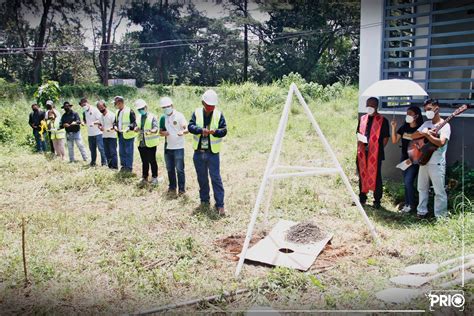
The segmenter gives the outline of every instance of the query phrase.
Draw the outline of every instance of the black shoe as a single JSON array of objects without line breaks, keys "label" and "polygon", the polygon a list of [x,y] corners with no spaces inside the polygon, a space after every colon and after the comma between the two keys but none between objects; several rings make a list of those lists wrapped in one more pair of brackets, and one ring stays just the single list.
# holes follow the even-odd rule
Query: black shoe
[{"label": "black shoe", "polygon": [[417,219],[423,220],[421,219],[427,219],[428,218],[428,214],[423,215],[419,214],[417,214]]}]

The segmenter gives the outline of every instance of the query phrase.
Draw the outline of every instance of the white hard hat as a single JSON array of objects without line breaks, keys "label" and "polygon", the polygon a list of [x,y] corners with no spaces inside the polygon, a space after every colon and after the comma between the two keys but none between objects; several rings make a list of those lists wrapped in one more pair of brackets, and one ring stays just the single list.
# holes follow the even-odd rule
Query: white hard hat
[{"label": "white hard hat", "polygon": [[53,101],[51,100],[47,100],[46,103],[48,105],[53,105]]},{"label": "white hard hat", "polygon": [[147,106],[147,103],[142,99],[137,99],[134,104],[136,109],[137,110],[141,109]]},{"label": "white hard hat", "polygon": [[204,101],[207,105],[216,106],[218,103],[218,98],[217,94],[214,90],[210,89],[208,90],[206,90],[202,96],[202,101]]},{"label": "white hard hat", "polygon": [[159,103],[160,103],[160,107],[165,108],[163,107],[167,107],[173,104],[172,99],[169,97],[161,97]]}]

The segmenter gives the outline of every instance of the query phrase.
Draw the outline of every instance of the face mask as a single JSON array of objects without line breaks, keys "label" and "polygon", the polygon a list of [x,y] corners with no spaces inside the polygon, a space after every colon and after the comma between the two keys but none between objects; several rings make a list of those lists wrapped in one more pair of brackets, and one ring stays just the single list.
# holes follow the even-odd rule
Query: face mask
[{"label": "face mask", "polygon": [[142,109],[139,109],[138,111],[140,115],[145,115],[147,113],[146,110]]},{"label": "face mask", "polygon": [[206,105],[204,106],[206,111],[206,112],[210,113],[211,112],[214,110],[215,106],[212,106]]},{"label": "face mask", "polygon": [[83,106],[82,109],[82,111],[83,113],[87,112],[88,109],[87,106]]},{"label": "face mask", "polygon": [[407,121],[405,122],[409,124],[412,123],[414,121],[414,117],[409,115],[406,115],[405,121]]},{"label": "face mask", "polygon": [[425,114],[427,118],[428,119],[430,120],[434,118],[435,114],[435,112],[431,110],[427,111],[426,110]]},{"label": "face mask", "polygon": [[171,115],[173,112],[173,108],[169,107],[168,108],[164,108],[164,113],[167,115]]},{"label": "face mask", "polygon": [[105,109],[98,110],[102,113],[105,113],[106,111],[106,109]]},{"label": "face mask", "polygon": [[370,116],[371,115],[375,113],[375,108],[371,107],[367,107],[367,112]]}]

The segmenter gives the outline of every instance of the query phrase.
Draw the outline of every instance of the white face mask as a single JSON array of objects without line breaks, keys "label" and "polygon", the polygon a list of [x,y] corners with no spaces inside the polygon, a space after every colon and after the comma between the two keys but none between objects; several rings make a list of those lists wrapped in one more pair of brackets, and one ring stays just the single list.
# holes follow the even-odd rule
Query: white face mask
[{"label": "white face mask", "polygon": [[409,115],[406,115],[405,121],[407,121],[405,122],[409,124],[412,123],[414,121],[414,117]]},{"label": "white face mask", "polygon": [[371,115],[375,113],[375,108],[371,107],[367,107],[366,110],[369,115]]},{"label": "white face mask", "polygon": [[167,115],[171,115],[173,111],[173,108],[171,107],[167,107],[169,108],[164,108],[164,113]]},{"label": "white face mask", "polygon": [[435,114],[435,112],[431,110],[430,111],[426,111],[425,114],[427,118],[428,119],[430,120],[434,118]]}]

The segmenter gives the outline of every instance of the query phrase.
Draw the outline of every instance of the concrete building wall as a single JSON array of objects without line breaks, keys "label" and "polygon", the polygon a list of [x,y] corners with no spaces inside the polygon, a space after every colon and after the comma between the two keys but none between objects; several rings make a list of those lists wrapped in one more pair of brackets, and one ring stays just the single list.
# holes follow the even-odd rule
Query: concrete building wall
[{"label": "concrete building wall", "polygon": [[[361,7],[360,73],[359,84],[359,91],[362,92],[373,83],[381,79],[382,57],[383,21],[383,0],[361,0]],[[453,120],[451,124],[452,136],[448,144],[447,161],[449,165],[462,160],[463,146],[464,141],[464,158],[470,167],[474,167],[474,124],[474,111],[469,109],[469,112]],[[386,158],[383,164],[383,168],[382,172],[384,177],[395,180],[402,180],[402,174],[400,170],[394,167],[400,160],[400,144],[395,145],[390,142],[385,148]],[[404,109],[380,109],[380,113],[386,117],[390,122],[393,118],[397,121],[399,126],[404,123],[405,113]],[[365,103],[367,98],[360,97],[358,105],[360,116],[365,113]],[[445,118],[455,110],[444,108],[440,111]],[[425,66],[426,61],[415,61],[413,65],[420,68]],[[426,56],[427,50],[414,52],[416,57]],[[424,79],[425,74],[414,73],[415,78]],[[419,12],[429,10],[429,6],[426,5],[419,8]],[[427,17],[419,17],[418,23],[427,22]],[[424,34],[427,30],[419,29],[417,35]],[[459,78],[460,74],[453,71],[452,76]],[[456,65],[456,60],[447,62],[451,65]],[[421,42],[418,38],[416,45],[426,44]],[[456,53],[453,51],[445,51],[442,53]],[[443,88],[451,88],[451,86],[446,86]],[[441,86],[437,83],[436,88]],[[356,142],[354,137],[354,147]]]},{"label": "concrete building wall", "polygon": [[[381,70],[381,59],[382,39],[383,7],[383,1],[379,0],[361,0],[361,18],[360,41],[360,62],[359,66],[360,71],[359,80],[359,90],[363,91],[372,84],[380,80]],[[359,112],[365,112],[365,103],[367,98],[359,98]]]}]

